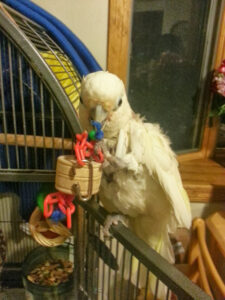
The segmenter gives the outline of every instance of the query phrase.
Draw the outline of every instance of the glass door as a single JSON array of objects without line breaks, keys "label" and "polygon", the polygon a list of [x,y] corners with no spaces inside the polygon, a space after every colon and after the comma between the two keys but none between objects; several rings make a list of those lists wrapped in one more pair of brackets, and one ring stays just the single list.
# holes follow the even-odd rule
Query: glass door
[{"label": "glass door", "polygon": [[171,140],[172,148],[179,153],[195,151],[200,147],[204,118],[206,114],[206,103],[209,96],[209,79],[213,61],[211,53],[215,43],[215,25],[219,17],[219,10],[217,1],[203,0],[134,0],[133,16],[128,80],[128,92],[129,100],[134,111],[145,117],[147,121],[159,124]]}]

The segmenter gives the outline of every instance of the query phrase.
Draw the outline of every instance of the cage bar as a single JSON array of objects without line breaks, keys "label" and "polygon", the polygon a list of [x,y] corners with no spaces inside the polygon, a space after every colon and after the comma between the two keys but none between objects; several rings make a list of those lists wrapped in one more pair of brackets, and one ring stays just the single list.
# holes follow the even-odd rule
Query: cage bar
[{"label": "cage bar", "polygon": [[[147,299],[152,293],[152,299],[158,299],[163,296],[159,294],[159,287],[164,287],[165,291],[164,295],[162,299],[170,299],[172,293],[178,299],[207,300],[211,299],[199,287],[194,284],[184,275],[136,236],[127,228],[121,223],[116,226],[112,225],[111,229],[112,239],[111,243],[116,245],[114,251],[112,246],[106,248],[107,244],[103,235],[102,230],[107,213],[97,202],[95,198],[87,202],[82,202],[76,199],[76,204],[82,208],[86,214],[84,223],[85,225],[84,249],[89,249],[88,236],[90,233],[88,230],[88,218],[94,218],[100,227],[100,231],[96,238],[99,244],[99,248],[94,249],[98,258],[98,271],[99,275],[98,288],[98,296],[96,299],[104,300],[109,299],[126,299],[130,300],[139,298],[142,292],[143,299]],[[87,267],[81,270],[81,277],[90,281],[93,279],[93,268],[89,268],[89,263],[93,264],[93,261],[89,262],[88,252],[84,251],[82,259]],[[140,269],[146,268],[146,282],[145,286],[142,290],[138,287],[140,274]],[[138,262],[136,278],[132,283],[130,269],[134,257]],[[155,286],[152,291],[150,287],[150,282],[154,276],[155,280]],[[120,267],[116,271],[112,262],[112,258]],[[90,299],[93,292],[88,289],[85,291]],[[111,274],[109,282],[109,273]]]}]

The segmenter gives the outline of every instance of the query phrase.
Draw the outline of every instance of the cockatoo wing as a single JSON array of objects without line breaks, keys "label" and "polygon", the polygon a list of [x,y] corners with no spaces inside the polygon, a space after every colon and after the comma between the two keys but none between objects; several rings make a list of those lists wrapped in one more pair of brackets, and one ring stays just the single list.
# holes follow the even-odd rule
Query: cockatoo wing
[{"label": "cockatoo wing", "polygon": [[160,184],[165,193],[166,197],[170,203],[177,221],[177,226],[190,228],[191,224],[191,216],[189,199],[185,190],[184,190],[180,175],[178,168],[178,163],[174,153],[171,149],[169,140],[162,132],[159,126],[151,123],[145,123],[141,122],[131,122],[130,127],[130,143],[131,151],[138,162],[146,166],[151,176],[160,182]]}]

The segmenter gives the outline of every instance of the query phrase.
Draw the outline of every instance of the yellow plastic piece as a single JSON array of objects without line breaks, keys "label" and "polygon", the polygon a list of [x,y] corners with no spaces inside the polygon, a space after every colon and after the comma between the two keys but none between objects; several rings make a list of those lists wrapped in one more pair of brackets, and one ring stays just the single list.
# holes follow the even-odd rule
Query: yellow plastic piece
[{"label": "yellow plastic piece", "polygon": [[69,59],[64,55],[61,55],[63,54],[57,52],[53,53],[49,51],[50,52],[42,52],[40,53],[43,58],[50,68],[55,75],[74,107],[77,113],[78,113],[80,100],[80,94],[81,84],[80,79],[73,66]]}]

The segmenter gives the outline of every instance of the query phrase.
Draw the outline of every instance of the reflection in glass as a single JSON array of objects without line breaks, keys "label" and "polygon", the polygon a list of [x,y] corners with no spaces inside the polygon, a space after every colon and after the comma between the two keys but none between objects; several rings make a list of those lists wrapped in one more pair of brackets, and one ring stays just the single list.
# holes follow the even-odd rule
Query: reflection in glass
[{"label": "reflection in glass", "polygon": [[[172,144],[172,148],[177,151],[192,149],[199,147],[199,139],[196,139],[196,132],[197,121],[200,103],[198,99],[199,82],[205,39],[205,34],[209,8],[208,5],[210,1],[192,0],[157,1],[151,0],[144,1],[136,0],[134,5],[129,82],[129,100],[134,111],[146,117],[147,121],[160,124],[166,134],[170,137]],[[197,131],[200,132],[200,127]]]}]

